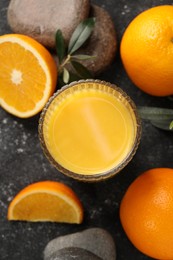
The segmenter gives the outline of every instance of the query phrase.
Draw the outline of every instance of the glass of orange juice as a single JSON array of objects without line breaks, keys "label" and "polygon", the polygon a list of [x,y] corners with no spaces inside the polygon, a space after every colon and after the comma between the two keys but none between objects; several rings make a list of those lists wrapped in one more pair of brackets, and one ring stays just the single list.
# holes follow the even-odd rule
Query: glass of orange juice
[{"label": "glass of orange juice", "polygon": [[74,82],[57,91],[51,98],[43,110],[39,122],[39,136],[43,150],[49,160],[58,170],[66,175],[78,180],[91,182],[103,180],[112,177],[125,167],[133,157],[139,144],[141,135],[141,124],[134,103],[126,93],[116,86],[106,82],[97,80],[81,80],[83,81]]}]

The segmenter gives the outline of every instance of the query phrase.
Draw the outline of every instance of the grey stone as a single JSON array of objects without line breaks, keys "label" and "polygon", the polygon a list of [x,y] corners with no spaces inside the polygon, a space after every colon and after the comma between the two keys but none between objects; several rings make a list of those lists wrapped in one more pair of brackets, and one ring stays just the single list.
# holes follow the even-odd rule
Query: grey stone
[{"label": "grey stone", "polygon": [[91,228],[80,232],[79,232],[63,236],[56,238],[49,242],[45,248],[44,253],[44,260],[50,260],[50,256],[59,250],[68,247],[76,247],[84,249],[89,251],[104,260],[115,260],[116,258],[116,251],[114,242],[112,237],[106,230],[99,228]]},{"label": "grey stone", "polygon": [[53,48],[55,45],[55,33],[57,29],[61,29],[64,37],[67,42],[70,38],[72,33],[78,24],[84,19],[88,17],[90,4],[89,0],[43,0],[11,0],[8,8],[8,12],[7,16],[8,22],[13,32],[18,33],[25,34],[30,36],[34,38],[45,46]]},{"label": "grey stone", "polygon": [[65,248],[61,249],[56,252],[53,252],[55,253],[46,259],[50,260],[83,260],[102,260],[102,259],[89,251],[81,248],[73,247],[68,247],[70,248]]}]

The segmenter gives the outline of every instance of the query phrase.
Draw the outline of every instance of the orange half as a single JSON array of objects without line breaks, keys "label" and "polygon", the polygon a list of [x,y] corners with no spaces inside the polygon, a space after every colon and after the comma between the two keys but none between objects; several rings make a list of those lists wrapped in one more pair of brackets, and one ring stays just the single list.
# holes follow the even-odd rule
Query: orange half
[{"label": "orange half", "polygon": [[8,112],[16,116],[23,118],[31,117],[41,111],[44,106],[54,91],[56,86],[57,76],[57,67],[51,55],[46,48],[36,41],[30,37],[24,35],[16,34],[8,34],[6,35],[0,36],[0,105]]}]

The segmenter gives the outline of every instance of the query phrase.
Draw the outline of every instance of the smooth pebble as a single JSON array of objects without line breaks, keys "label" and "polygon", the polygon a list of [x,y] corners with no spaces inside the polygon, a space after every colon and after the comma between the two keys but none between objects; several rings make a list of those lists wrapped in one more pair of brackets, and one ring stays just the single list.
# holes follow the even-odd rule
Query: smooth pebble
[{"label": "smooth pebble", "polygon": [[89,251],[104,260],[115,260],[116,258],[116,250],[114,241],[110,233],[103,229],[99,228],[91,228],[83,231],[63,236],[61,236],[50,241],[45,248],[44,253],[44,260],[49,260],[51,255],[58,251],[58,250],[69,247],[76,247],[84,249]]}]

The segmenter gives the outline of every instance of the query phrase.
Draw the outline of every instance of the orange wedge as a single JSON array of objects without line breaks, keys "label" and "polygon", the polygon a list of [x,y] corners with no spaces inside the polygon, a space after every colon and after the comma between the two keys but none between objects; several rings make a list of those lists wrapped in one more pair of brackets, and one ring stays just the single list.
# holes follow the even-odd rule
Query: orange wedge
[{"label": "orange wedge", "polygon": [[57,67],[51,55],[46,48],[36,41],[30,37],[24,35],[16,34],[9,34],[0,36],[0,105],[8,112],[16,116],[23,118],[31,117],[41,111],[45,104],[53,93],[55,89],[56,85],[57,77]]},{"label": "orange wedge", "polygon": [[8,209],[8,214],[7,216],[8,220],[33,221],[34,222],[43,221],[71,223],[76,223],[78,224],[82,222],[83,218],[83,208],[81,203],[79,199],[72,189],[65,185],[61,183],[52,181],[41,181],[43,182],[38,182],[30,185],[26,187],[17,194],[11,202]]}]

